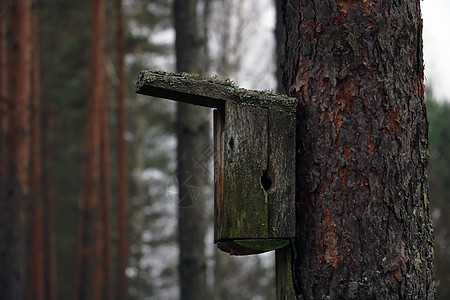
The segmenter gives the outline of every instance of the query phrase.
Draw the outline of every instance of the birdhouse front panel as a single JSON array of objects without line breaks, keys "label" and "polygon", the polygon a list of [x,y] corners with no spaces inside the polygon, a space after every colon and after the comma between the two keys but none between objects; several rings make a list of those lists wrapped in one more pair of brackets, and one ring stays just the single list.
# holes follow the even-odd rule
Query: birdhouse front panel
[{"label": "birdhouse front panel", "polygon": [[268,134],[267,125],[268,113],[267,109],[249,106],[244,106],[229,102],[225,105],[224,113],[225,125],[223,129],[224,148],[223,167],[223,201],[217,207],[217,222],[223,226],[218,226],[218,232],[220,239],[268,238],[268,201],[266,193],[261,184],[261,177],[267,166],[268,158]]},{"label": "birdhouse front panel", "polygon": [[295,236],[295,208],[294,203],[295,181],[295,119],[292,115],[280,110],[237,103],[228,101],[223,108],[219,108],[215,116],[216,155],[215,159],[216,175],[216,216],[215,233],[216,241],[222,250],[235,254],[250,254],[263,252],[276,249],[287,244],[289,239]]}]

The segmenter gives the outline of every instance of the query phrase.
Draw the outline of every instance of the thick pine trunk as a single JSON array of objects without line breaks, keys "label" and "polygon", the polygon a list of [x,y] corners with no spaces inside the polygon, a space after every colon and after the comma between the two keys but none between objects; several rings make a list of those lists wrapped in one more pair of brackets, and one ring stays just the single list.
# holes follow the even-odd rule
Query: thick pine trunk
[{"label": "thick pine trunk", "polygon": [[306,299],[433,299],[432,250],[433,241],[428,198],[428,129],[423,98],[422,24],[419,1],[319,1],[285,0],[284,19],[286,31],[285,89],[299,100],[298,116],[297,199],[297,237],[295,243],[294,281],[297,294]]},{"label": "thick pine trunk", "polygon": [[[179,187],[178,236],[180,250],[179,265],[180,299],[207,299],[205,245],[204,241],[206,229],[204,204],[205,200],[205,194],[204,190],[207,185],[208,152],[210,155],[211,145],[209,135],[210,126],[209,113],[207,109],[193,106],[189,104],[177,103],[177,117],[176,130],[178,142],[177,153],[178,164],[177,169],[177,180]],[[197,25],[196,0],[174,0],[174,19],[176,34],[176,55],[178,72],[201,73],[202,69],[200,57],[202,46],[199,36],[199,30]]]},{"label": "thick pine trunk", "polygon": [[100,187],[100,159],[101,125],[102,120],[101,113],[101,103],[104,99],[103,76],[103,37],[105,0],[98,0],[93,2],[90,69],[89,96],[87,106],[87,123],[85,140],[84,167],[84,191],[79,219],[77,262],[76,269],[77,269],[74,295],[76,299],[95,299],[94,297],[99,294],[99,287],[96,283],[95,278],[96,262],[96,248],[98,236],[98,232],[97,228],[98,218]]},{"label": "thick pine trunk", "polygon": [[124,62],[125,56],[125,43],[124,24],[122,0],[115,0],[116,7],[117,45],[117,72],[118,76],[117,99],[117,109],[118,126],[117,130],[118,156],[118,209],[118,295],[118,299],[122,300],[126,299],[127,291],[126,277],[125,270],[128,264],[128,244],[127,223],[128,201],[128,180],[127,171],[126,148],[125,136],[126,124],[125,88],[125,66]]},{"label": "thick pine trunk", "polygon": [[8,7],[9,23],[7,44],[8,52],[8,98],[6,102],[8,106],[8,126],[6,140],[6,177],[2,181],[0,204],[0,299],[22,299],[24,295],[25,271],[25,237],[27,206],[30,189],[29,184],[30,160],[30,96],[31,86],[30,82],[31,64],[31,0],[16,0],[10,2]]}]

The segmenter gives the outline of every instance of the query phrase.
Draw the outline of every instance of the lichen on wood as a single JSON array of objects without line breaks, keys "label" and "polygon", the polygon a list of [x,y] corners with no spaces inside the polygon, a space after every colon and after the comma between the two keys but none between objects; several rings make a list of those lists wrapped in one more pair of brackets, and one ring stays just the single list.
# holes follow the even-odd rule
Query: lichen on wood
[{"label": "lichen on wood", "polygon": [[136,82],[136,92],[140,94],[159,97],[214,108],[221,106],[226,101],[230,101],[237,102],[244,105],[249,105],[274,109],[295,113],[296,109],[297,99],[286,95],[278,94],[268,90],[264,91],[253,90],[249,90],[238,87],[235,83],[228,78],[224,79],[211,74],[202,76],[196,74],[182,73],[169,73],[162,71],[141,71]]}]

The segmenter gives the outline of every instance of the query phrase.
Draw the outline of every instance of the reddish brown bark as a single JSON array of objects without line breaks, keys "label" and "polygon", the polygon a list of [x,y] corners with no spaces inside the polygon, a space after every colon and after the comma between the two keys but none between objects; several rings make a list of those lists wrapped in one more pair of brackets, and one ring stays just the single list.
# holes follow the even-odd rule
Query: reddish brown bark
[{"label": "reddish brown bark", "polygon": [[116,13],[117,43],[117,72],[118,76],[117,97],[117,102],[118,108],[117,112],[118,122],[117,134],[118,152],[118,207],[118,276],[117,281],[118,291],[118,299],[122,300],[126,299],[127,293],[127,288],[125,271],[128,264],[128,246],[127,223],[128,201],[128,184],[125,137],[126,123],[125,88],[125,66],[124,62],[125,54],[125,46],[124,23],[122,0],[115,0]]},{"label": "reddish brown bark", "polygon": [[77,269],[75,291],[74,290],[75,299],[96,299],[95,296],[99,294],[99,285],[95,283],[96,255],[98,232],[97,228],[98,222],[98,211],[100,191],[100,155],[101,133],[101,104],[104,99],[103,74],[103,38],[105,0],[103,0],[93,1],[90,68],[89,95],[87,106],[87,123],[85,140],[84,167],[84,191],[82,203],[80,208],[79,227],[78,231],[79,235],[77,256]]},{"label": "reddish brown bark", "polygon": [[8,129],[6,139],[6,177],[3,181],[2,192],[0,200],[0,299],[22,299],[24,295],[25,271],[24,265],[25,257],[25,236],[27,205],[29,194],[30,150],[30,93],[31,87],[30,83],[31,63],[31,0],[16,0],[10,2],[8,7],[9,25],[7,37],[8,61],[8,98],[6,102],[8,106]]},{"label": "reddish brown bark", "polygon": [[427,172],[428,158],[428,127],[423,99],[422,25],[419,1],[348,1],[330,0],[324,1],[286,0],[284,10],[284,19],[286,31],[284,83],[287,91],[299,99],[298,117],[297,198],[297,237],[295,243],[294,281],[297,294],[306,299],[433,299],[432,250],[432,227],[429,213]]},{"label": "reddish brown bark", "polygon": [[41,115],[40,92],[38,36],[38,21],[37,0],[33,1],[32,55],[31,92],[31,108],[32,112],[31,117],[31,192],[32,196],[30,205],[31,211],[30,225],[31,243],[29,249],[28,263],[29,277],[31,284],[31,299],[39,300],[44,299],[44,274],[43,270],[44,266],[43,231],[43,217],[42,188],[41,141]]},{"label": "reddish brown bark", "polygon": [[[7,38],[7,17],[6,19],[7,6],[5,1],[1,1],[0,4],[0,208],[2,210],[7,200],[6,196],[7,186],[7,170],[8,172],[7,163],[7,137],[8,115],[8,93],[7,70],[8,72],[7,63],[7,51],[6,46],[8,41]],[[5,259],[4,257],[8,251],[5,247],[3,240],[6,238],[6,231],[3,231],[0,227],[0,259]],[[2,275],[0,270],[0,288],[6,288],[5,285],[7,284],[6,279],[2,279],[6,275]],[[0,219],[0,226],[4,226],[3,221]],[[0,266],[3,267],[1,261]]]},{"label": "reddish brown bark", "polygon": [[112,272],[111,263],[112,259],[111,252],[111,239],[110,204],[111,199],[110,172],[111,172],[109,150],[110,152],[109,141],[109,126],[108,119],[109,113],[107,101],[102,101],[102,116],[101,139],[100,184],[101,184],[100,193],[99,235],[98,241],[99,245],[98,253],[99,261],[99,283],[101,288],[100,292],[101,294],[100,298],[107,300],[112,299]]},{"label": "reddish brown bark", "polygon": [[[5,1],[1,1],[0,4],[0,186],[5,186],[7,174],[6,153],[7,149],[6,144],[6,137],[8,120],[7,109],[7,53],[6,49],[7,39],[6,32],[7,34],[7,17],[6,19],[7,6]],[[4,191],[0,192],[0,196],[3,197]]]},{"label": "reddish brown bark", "polygon": [[[55,205],[56,205],[53,193],[53,182],[51,170],[50,168],[45,168],[43,172],[43,191],[42,195],[43,201],[43,211],[45,212],[44,225],[44,278],[44,292],[46,300],[56,300],[58,291],[57,288],[57,261],[56,250],[55,227]],[[49,106],[42,110],[46,112],[42,123],[42,132],[44,136],[44,141],[42,146],[43,158],[43,165],[54,160],[52,150],[49,145],[52,143],[53,134],[52,125],[53,115]]]}]

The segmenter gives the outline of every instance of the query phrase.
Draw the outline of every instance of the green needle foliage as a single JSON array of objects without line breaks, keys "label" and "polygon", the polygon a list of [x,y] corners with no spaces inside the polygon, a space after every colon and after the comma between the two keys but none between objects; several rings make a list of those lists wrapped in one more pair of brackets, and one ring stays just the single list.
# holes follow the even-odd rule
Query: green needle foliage
[{"label": "green needle foliage", "polygon": [[437,102],[433,95],[432,89],[428,88],[425,96],[426,100],[430,134],[430,147],[429,149],[431,158],[430,169],[430,194],[433,222],[434,220],[435,252],[435,274],[437,285],[437,299],[450,299],[450,293],[450,210],[450,104],[447,102]]}]

